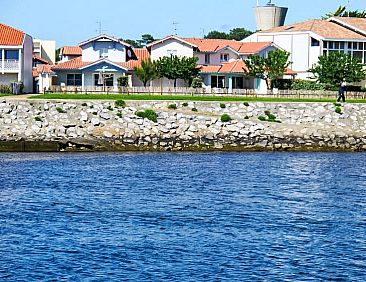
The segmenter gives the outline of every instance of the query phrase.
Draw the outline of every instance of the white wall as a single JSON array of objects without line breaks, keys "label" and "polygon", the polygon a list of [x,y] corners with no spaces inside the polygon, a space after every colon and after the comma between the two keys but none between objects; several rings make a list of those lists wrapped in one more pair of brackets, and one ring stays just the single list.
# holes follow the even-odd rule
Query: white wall
[{"label": "white wall", "polygon": [[3,85],[10,85],[10,83],[11,83],[18,80],[18,74],[16,73],[8,74],[10,73],[6,74],[8,73],[2,74],[0,72],[0,84]]},{"label": "white wall", "polygon": [[193,57],[193,47],[184,43],[181,42],[175,39],[168,39],[168,40],[152,46],[151,51],[151,60],[157,60],[162,57],[167,56],[168,56],[168,50],[177,50],[177,56],[180,57]]},{"label": "white wall", "polygon": [[[217,53],[211,53],[210,56],[210,65],[218,65],[222,64],[221,59],[221,54],[229,54],[229,62],[241,58],[236,53],[229,49],[223,49],[221,52]],[[199,58],[198,64],[205,65],[205,53],[195,53],[195,56]]]},{"label": "white wall", "polygon": [[126,48],[122,44],[109,41],[110,42],[95,42],[94,46],[92,42],[88,43],[83,46],[81,46],[82,50],[82,60],[85,62],[94,62],[100,60],[100,49],[103,48],[108,48],[108,57],[107,59],[113,62],[125,62],[126,60]]}]

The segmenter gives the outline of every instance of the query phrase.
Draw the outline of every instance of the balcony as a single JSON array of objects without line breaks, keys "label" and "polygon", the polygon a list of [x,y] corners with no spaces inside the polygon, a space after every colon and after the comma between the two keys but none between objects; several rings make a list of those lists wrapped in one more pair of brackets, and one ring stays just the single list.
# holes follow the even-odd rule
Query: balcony
[{"label": "balcony", "polygon": [[1,61],[0,59],[0,70],[4,72],[15,72],[20,70],[20,65],[19,60],[7,60]]}]

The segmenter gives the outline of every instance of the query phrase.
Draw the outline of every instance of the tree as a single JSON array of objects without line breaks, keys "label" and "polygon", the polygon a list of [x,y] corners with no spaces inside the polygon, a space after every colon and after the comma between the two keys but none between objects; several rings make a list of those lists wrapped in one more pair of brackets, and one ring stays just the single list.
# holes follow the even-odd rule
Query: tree
[{"label": "tree", "polygon": [[244,28],[235,28],[231,30],[230,31],[229,33],[221,32],[215,30],[208,33],[205,37],[207,39],[222,39],[235,40],[240,41],[249,36],[254,33]]},{"label": "tree", "polygon": [[155,65],[149,58],[148,60],[141,61],[141,67],[135,67],[134,69],[135,73],[139,79],[143,82],[144,86],[145,87],[146,87],[148,82],[153,80],[157,78],[157,73]]},{"label": "tree", "polygon": [[152,35],[148,34],[143,34],[141,38],[142,38],[141,41],[144,45],[145,46],[150,43],[156,40],[154,38]]},{"label": "tree", "polygon": [[134,48],[142,48],[142,46],[140,42],[134,40],[128,39],[125,40],[121,39],[122,40],[127,43],[129,44]]},{"label": "tree", "polygon": [[193,77],[197,76],[200,70],[197,66],[198,58],[194,57],[190,58],[186,57],[179,58],[178,56],[171,56],[169,57],[163,57],[155,62],[156,65],[157,77],[161,78],[164,77],[174,81],[174,87],[178,86],[177,85],[177,80],[180,79],[184,80],[189,86],[192,81]]},{"label": "tree", "polygon": [[229,37],[227,33],[223,32],[221,32],[214,30],[215,31],[211,31],[203,38],[208,39],[229,39]]},{"label": "tree", "polygon": [[190,86],[194,77],[196,77],[200,71],[200,70],[197,66],[198,60],[200,60],[196,57],[192,57],[190,58],[186,57],[182,57],[180,60],[180,78],[184,80],[188,86]]},{"label": "tree", "polygon": [[231,30],[230,29],[229,38],[230,39],[240,41],[244,39],[254,33],[250,31],[245,29],[246,28],[235,28]]},{"label": "tree", "polygon": [[361,60],[354,58],[347,54],[342,52],[332,52],[327,56],[320,56],[318,64],[316,64],[312,69],[308,70],[313,73],[318,83],[322,83],[333,86],[338,86],[344,81],[350,83],[354,82],[358,82],[365,79],[366,74],[364,70],[362,65]]},{"label": "tree", "polygon": [[277,79],[283,77],[284,73],[285,73],[287,68],[291,62],[288,61],[290,53],[283,51],[277,48],[276,50],[268,52],[268,56],[264,57],[257,54],[249,55],[247,60],[244,61],[248,69],[248,75],[254,77],[264,79],[266,82],[268,90],[272,89],[272,80]]},{"label": "tree", "polygon": [[328,19],[332,17],[353,17],[362,18],[366,18],[366,11],[360,11],[360,12],[357,10],[353,11],[349,10],[347,12],[347,8],[344,6],[339,6],[336,11],[329,13],[322,17],[322,19]]}]

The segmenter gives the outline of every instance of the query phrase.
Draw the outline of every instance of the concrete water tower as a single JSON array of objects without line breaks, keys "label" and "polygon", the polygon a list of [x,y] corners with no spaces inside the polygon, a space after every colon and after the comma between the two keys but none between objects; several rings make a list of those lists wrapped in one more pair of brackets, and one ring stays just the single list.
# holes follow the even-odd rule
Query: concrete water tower
[{"label": "concrete water tower", "polygon": [[284,25],[288,9],[287,7],[279,7],[274,4],[273,5],[271,0],[264,6],[259,5],[259,1],[257,0],[257,5],[254,9],[256,19],[257,29],[258,30],[267,30],[276,27],[282,26]]}]

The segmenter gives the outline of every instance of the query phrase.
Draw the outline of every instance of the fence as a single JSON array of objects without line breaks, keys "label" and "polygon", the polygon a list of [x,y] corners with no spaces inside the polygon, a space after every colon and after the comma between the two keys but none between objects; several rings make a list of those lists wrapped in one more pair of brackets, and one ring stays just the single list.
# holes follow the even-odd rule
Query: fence
[{"label": "fence", "polygon": [[[233,96],[256,97],[281,98],[298,99],[335,99],[338,95],[338,91],[307,90],[281,90],[267,91],[269,93],[259,94],[253,89],[233,89],[231,94],[227,88],[215,88],[209,89],[201,88],[173,87],[118,87],[118,89],[111,87],[85,87],[83,92],[81,86],[50,86],[50,92],[61,93],[73,93],[77,94],[79,93],[90,94],[97,93],[116,94],[120,93],[127,94],[164,95],[185,95],[198,96],[202,95],[209,96],[221,96],[228,95]],[[346,92],[346,98],[351,100],[355,99],[364,100],[366,99],[366,92]]]}]

